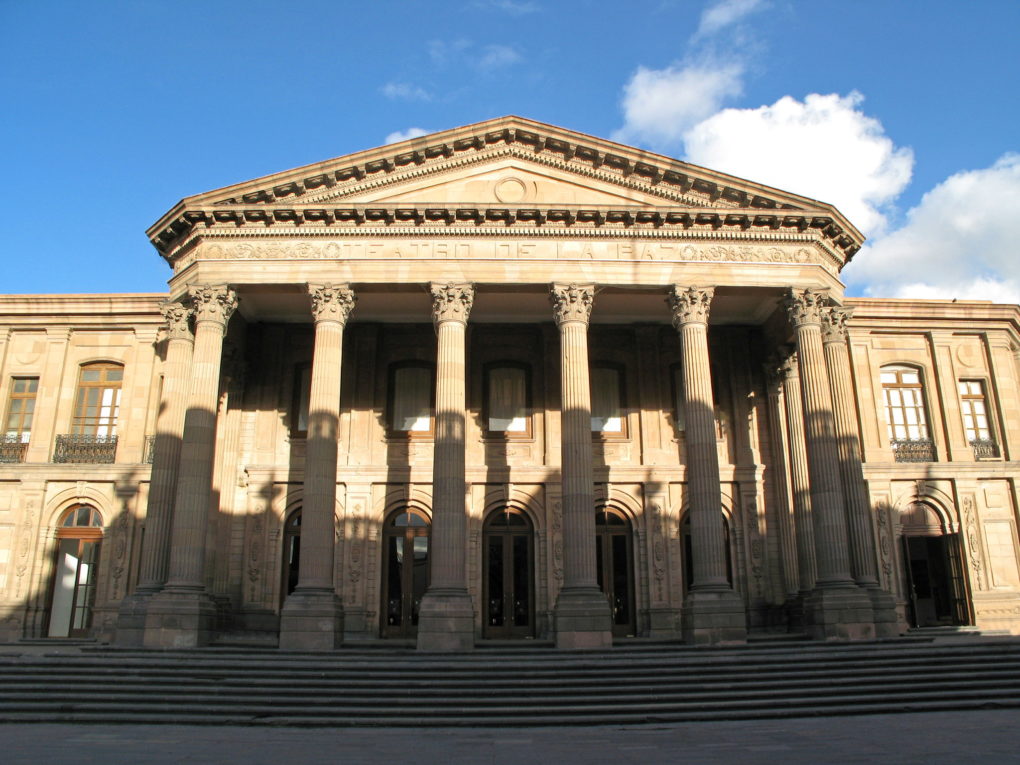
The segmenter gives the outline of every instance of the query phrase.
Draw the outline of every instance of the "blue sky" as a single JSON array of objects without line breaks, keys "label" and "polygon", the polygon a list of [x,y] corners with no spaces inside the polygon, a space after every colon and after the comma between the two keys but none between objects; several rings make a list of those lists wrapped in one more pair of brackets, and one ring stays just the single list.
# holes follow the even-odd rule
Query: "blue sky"
[{"label": "blue sky", "polygon": [[834,203],[871,239],[844,274],[851,295],[983,298],[1020,303],[1020,51],[1020,1],[853,0],[632,0],[628,3],[590,0],[377,0],[373,2],[162,1],[110,2],[0,0],[1,200],[6,217],[0,293],[162,291],[170,272],[143,235],[146,228],[184,196],[370,147],[413,130],[438,130],[512,113],[641,146]]}]

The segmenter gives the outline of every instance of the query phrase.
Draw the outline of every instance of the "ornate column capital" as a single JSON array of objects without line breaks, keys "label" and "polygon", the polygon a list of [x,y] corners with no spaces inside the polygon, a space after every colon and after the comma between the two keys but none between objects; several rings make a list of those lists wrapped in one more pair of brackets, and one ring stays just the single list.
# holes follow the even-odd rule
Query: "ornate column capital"
[{"label": "ornate column capital", "polygon": [[835,305],[822,309],[821,317],[822,321],[822,333],[823,343],[845,343],[847,337],[848,323],[853,314],[853,309]]},{"label": "ornate column capital", "polygon": [[436,324],[452,321],[466,324],[473,304],[475,290],[473,285],[469,283],[449,283],[445,284],[431,283],[430,290],[433,302],[433,319]]},{"label": "ornate column capital", "polygon": [[180,302],[167,300],[159,303],[159,310],[166,323],[166,331],[169,339],[176,339],[193,340],[193,335],[190,328],[190,319],[194,310]]},{"label": "ornate column capital", "polygon": [[238,300],[235,292],[226,285],[197,285],[189,288],[189,296],[195,317],[196,323],[207,322],[219,324],[225,333],[227,324],[237,307]]},{"label": "ornate column capital", "polygon": [[791,322],[795,328],[810,325],[821,325],[823,310],[828,307],[829,299],[827,292],[790,288],[783,302]]},{"label": "ornate column capital", "polygon": [[710,287],[702,288],[691,286],[673,285],[668,293],[667,300],[672,312],[672,319],[674,327],[678,329],[685,324],[692,323],[707,324],[710,310],[710,305],[714,295],[714,288]]},{"label": "ornate column capital", "polygon": [[799,376],[799,361],[797,351],[791,350],[786,356],[781,359],[780,364],[779,371],[784,379]]},{"label": "ornate column capital", "polygon": [[327,284],[308,284],[307,288],[311,299],[311,312],[316,323],[330,321],[345,325],[357,301],[357,297],[347,284],[335,285]]},{"label": "ornate column capital", "polygon": [[588,324],[590,317],[594,295],[594,284],[577,285],[573,283],[567,284],[553,283],[550,290],[550,298],[553,308],[555,321],[558,326],[568,322],[581,322]]}]

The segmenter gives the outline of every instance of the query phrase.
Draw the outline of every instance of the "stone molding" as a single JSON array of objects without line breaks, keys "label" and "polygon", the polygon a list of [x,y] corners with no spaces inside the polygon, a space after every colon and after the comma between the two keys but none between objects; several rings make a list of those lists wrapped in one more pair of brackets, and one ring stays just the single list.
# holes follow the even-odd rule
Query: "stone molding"
[{"label": "stone molding", "polygon": [[677,329],[686,324],[691,323],[707,324],[710,311],[710,305],[715,292],[713,287],[702,288],[691,286],[674,285],[669,291],[667,299],[671,309],[673,325]]},{"label": "stone molding", "polygon": [[847,337],[849,321],[852,317],[853,309],[840,306],[831,306],[822,310],[822,333],[823,343],[844,343]]},{"label": "stone molding", "polygon": [[159,303],[159,310],[165,321],[165,329],[168,339],[177,339],[193,341],[193,335],[190,328],[190,320],[194,312],[192,308],[180,302],[167,300]]},{"label": "stone molding", "polygon": [[783,302],[786,309],[792,325],[796,328],[808,325],[821,325],[823,320],[823,314],[828,307],[829,298],[827,293],[806,289],[802,290],[790,288]]},{"label": "stone molding", "polygon": [[198,285],[190,288],[188,293],[196,323],[208,322],[220,324],[225,334],[228,322],[236,309],[238,302],[236,293],[226,285]]},{"label": "stone molding", "polygon": [[430,288],[433,304],[433,319],[436,324],[453,321],[466,324],[473,304],[475,291],[473,285],[469,283],[451,283],[443,284],[431,283]]},{"label": "stone molding", "polygon": [[550,299],[553,307],[555,323],[559,326],[568,322],[581,322],[587,325],[589,321],[594,297],[594,285],[560,284],[551,284]]},{"label": "stone molding", "polygon": [[357,301],[357,296],[346,284],[336,285],[326,284],[308,284],[308,290],[311,301],[311,312],[315,323],[329,321],[342,324],[346,323]]}]

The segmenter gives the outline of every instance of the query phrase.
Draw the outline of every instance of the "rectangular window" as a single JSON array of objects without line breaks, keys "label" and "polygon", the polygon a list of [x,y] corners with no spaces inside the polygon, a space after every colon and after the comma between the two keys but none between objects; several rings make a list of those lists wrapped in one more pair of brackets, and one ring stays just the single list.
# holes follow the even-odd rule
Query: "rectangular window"
[{"label": "rectangular window", "polygon": [[681,365],[677,365],[672,368],[672,382],[674,422],[676,430],[681,433],[685,431],[686,427],[686,418],[685,414],[686,408],[683,369]]},{"label": "rectangular window", "polygon": [[999,456],[990,423],[984,384],[982,380],[959,380],[958,387],[963,421],[966,437],[978,458],[993,458]]},{"label": "rectangular window", "polygon": [[307,436],[310,406],[311,364],[302,364],[295,367],[294,373],[291,424],[291,436],[302,438]]},{"label": "rectangular window", "polygon": [[30,378],[13,378],[5,418],[5,441],[9,443],[28,443],[31,431],[39,379],[34,377]]},{"label": "rectangular window", "polygon": [[390,427],[392,432],[412,435],[427,435],[432,433],[434,372],[430,366],[416,365],[397,366],[391,373]]},{"label": "rectangular window", "polygon": [[591,401],[591,431],[609,436],[625,436],[625,421],[623,413],[621,371],[615,367],[605,366],[595,366],[590,369]]},{"label": "rectangular window", "polygon": [[486,427],[490,434],[524,437],[531,434],[528,392],[528,374],[525,367],[495,364],[487,367],[485,371],[486,391]]}]

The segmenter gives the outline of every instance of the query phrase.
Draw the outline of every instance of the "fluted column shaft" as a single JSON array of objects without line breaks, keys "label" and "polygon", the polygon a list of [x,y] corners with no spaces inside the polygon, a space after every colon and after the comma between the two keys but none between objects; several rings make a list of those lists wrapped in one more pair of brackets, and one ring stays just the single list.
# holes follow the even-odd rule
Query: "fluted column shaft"
[{"label": "fluted column shaft", "polygon": [[770,464],[777,503],[776,508],[779,530],[779,545],[785,595],[794,596],[800,588],[794,507],[792,501],[790,466],[790,454],[783,391],[783,374],[780,360],[773,357],[765,366],[768,384],[768,417],[770,425],[770,442],[772,454]]},{"label": "fluted column shaft", "polygon": [[297,591],[317,590],[333,593],[334,587],[335,519],[343,335],[345,326],[356,299],[352,291],[345,286],[324,285],[309,285],[315,329],[309,408],[302,515],[301,551]]},{"label": "fluted column shaft", "polygon": [[555,316],[560,333],[561,366],[561,480],[562,484],[564,559],[564,588],[597,588],[593,467],[591,425],[591,404],[587,332],[594,292],[591,286],[555,285],[553,293]]},{"label": "fluted column shaft", "polygon": [[851,560],[851,572],[856,583],[863,587],[877,587],[878,583],[873,532],[870,519],[870,510],[862,466],[859,435],[852,388],[846,326],[852,311],[839,307],[830,307],[822,312],[823,349],[831,387],[838,456],[846,504]]},{"label": "fluted column shaft", "polygon": [[687,458],[686,471],[688,506],[691,530],[693,574],[690,590],[730,589],[727,577],[718,456],[716,438],[714,406],[707,336],[709,308],[715,290],[675,286],[669,295],[674,325],[680,335],[684,389]]},{"label": "fluted column shaft", "polygon": [[796,333],[805,417],[806,440],[816,547],[817,583],[820,587],[849,585],[853,583],[850,575],[845,507],[843,498],[838,454],[836,444],[832,400],[821,341],[821,313],[826,296],[807,290],[791,290],[786,305]]},{"label": "fluted column shaft", "polygon": [[184,423],[183,441],[174,507],[168,587],[178,590],[203,590],[205,546],[211,490],[220,370],[223,340],[227,324],[236,307],[237,300],[234,292],[225,286],[200,286],[191,289],[190,295],[195,314],[195,340],[191,368],[191,383]]},{"label": "fluted column shaft", "polygon": [[177,484],[194,339],[188,323],[193,311],[182,303],[166,301],[159,306],[167,324],[166,357],[163,368],[163,384],[156,425],[156,434],[145,523],[145,534],[137,593],[150,593],[159,590],[166,583],[170,553],[170,539],[174,510],[173,505]]},{"label": "fluted column shaft", "polygon": [[437,341],[435,433],[433,470],[433,523],[430,555],[432,560],[430,589],[447,589],[466,590],[465,552],[467,531],[465,508],[465,431],[466,409],[465,378],[465,348],[466,326],[474,296],[474,288],[468,284],[434,285],[432,289],[434,322],[436,326]]},{"label": "fluted column shaft", "polygon": [[789,443],[791,486],[793,492],[795,531],[800,592],[807,592],[814,588],[817,578],[817,569],[815,547],[814,522],[811,501],[811,492],[804,424],[803,403],[797,356],[795,352],[785,359],[782,367],[784,396]]}]

